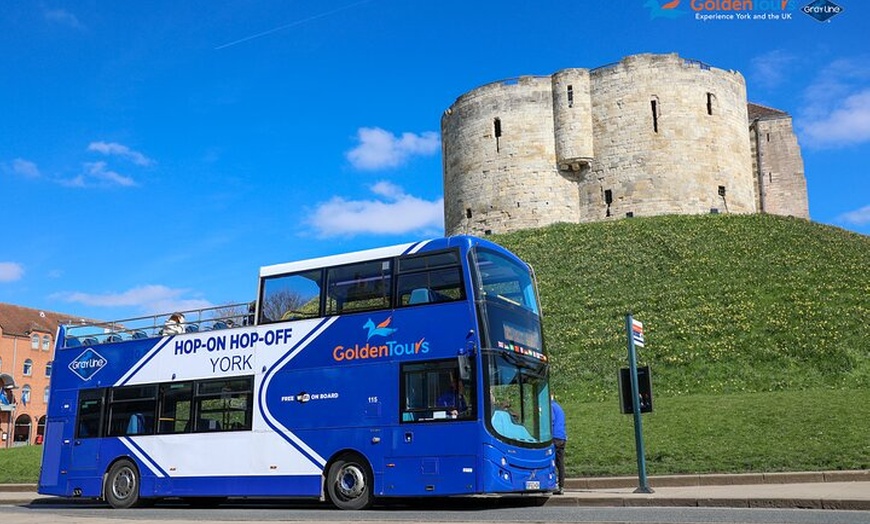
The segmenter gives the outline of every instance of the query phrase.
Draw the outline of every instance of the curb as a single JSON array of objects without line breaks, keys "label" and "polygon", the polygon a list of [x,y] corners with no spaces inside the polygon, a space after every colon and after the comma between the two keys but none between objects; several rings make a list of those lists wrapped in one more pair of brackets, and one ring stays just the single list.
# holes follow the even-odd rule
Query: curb
[{"label": "curb", "polygon": [[769,498],[641,498],[617,497],[568,497],[551,497],[545,505],[552,507],[687,507],[710,508],[741,508],[798,509],[857,510],[866,511],[870,510],[870,500],[809,499]]},{"label": "curb", "polygon": [[[769,473],[688,475],[668,475],[648,477],[648,482],[651,487],[683,487],[775,484],[791,484],[837,482],[870,482],[870,470],[850,470],[843,471],[799,472]],[[593,477],[569,478],[565,480],[565,488],[575,490],[587,490],[637,487],[638,483],[638,477],[634,476],[624,477]]]}]

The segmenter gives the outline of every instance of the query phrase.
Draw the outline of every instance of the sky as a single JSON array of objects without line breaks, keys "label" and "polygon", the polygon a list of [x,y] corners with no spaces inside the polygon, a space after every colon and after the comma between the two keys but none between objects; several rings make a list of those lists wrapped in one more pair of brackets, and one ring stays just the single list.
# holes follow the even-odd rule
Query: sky
[{"label": "sky", "polygon": [[[638,53],[671,53],[744,74],[749,100],[791,113],[803,155],[812,221],[870,235],[870,3],[865,0],[707,0],[534,0],[437,0],[105,1],[0,1],[0,185],[4,239],[0,245],[0,302],[106,320],[254,300],[260,266],[443,236],[443,196],[440,133],[440,116],[462,94],[488,83],[529,75],[549,75],[566,68],[596,68]],[[802,10],[812,1],[817,13],[838,13],[822,22]]]}]

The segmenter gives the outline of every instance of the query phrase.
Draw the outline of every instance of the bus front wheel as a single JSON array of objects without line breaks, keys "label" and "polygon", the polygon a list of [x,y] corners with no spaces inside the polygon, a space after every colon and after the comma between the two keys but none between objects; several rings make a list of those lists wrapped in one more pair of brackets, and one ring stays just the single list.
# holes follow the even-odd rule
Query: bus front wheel
[{"label": "bus front wheel", "polygon": [[364,460],[359,457],[351,455],[342,457],[335,461],[328,470],[327,479],[327,489],[330,500],[338,509],[349,510],[361,510],[369,507],[373,501],[372,491],[373,485],[372,475],[368,466]]},{"label": "bus front wheel", "polygon": [[138,471],[136,467],[131,461],[124,459],[115,463],[109,470],[105,480],[104,491],[105,500],[114,508],[119,509],[125,509],[135,506],[139,500],[139,493],[140,479]]}]

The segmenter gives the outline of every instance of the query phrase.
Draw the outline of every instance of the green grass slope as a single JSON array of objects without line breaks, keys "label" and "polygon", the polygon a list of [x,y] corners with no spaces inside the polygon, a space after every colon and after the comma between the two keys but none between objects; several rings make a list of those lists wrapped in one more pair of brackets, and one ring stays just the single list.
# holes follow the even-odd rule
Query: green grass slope
[{"label": "green grass slope", "polygon": [[802,220],[766,215],[710,215],[639,218],[584,225],[560,225],[492,237],[530,262],[537,272],[544,313],[545,337],[551,357],[553,386],[569,416],[569,470],[575,474],[630,474],[636,471],[631,417],[618,414],[617,369],[626,365],[625,312],[630,311],[645,324],[646,347],[639,350],[639,361],[652,369],[655,412],[644,417],[648,457],[651,474],[727,471],[849,469],[870,467],[870,342],[870,237]]}]

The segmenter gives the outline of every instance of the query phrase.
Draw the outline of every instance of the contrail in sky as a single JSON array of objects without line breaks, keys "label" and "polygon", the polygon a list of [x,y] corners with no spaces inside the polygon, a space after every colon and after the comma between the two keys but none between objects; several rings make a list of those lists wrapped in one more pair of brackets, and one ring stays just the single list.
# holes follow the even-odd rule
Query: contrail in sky
[{"label": "contrail in sky", "polygon": [[286,29],[329,16],[348,9],[373,1],[374,0],[363,0],[358,2],[341,7],[330,11],[315,15],[299,20],[262,32],[239,39],[216,47],[213,50],[219,50],[252,40]]}]

